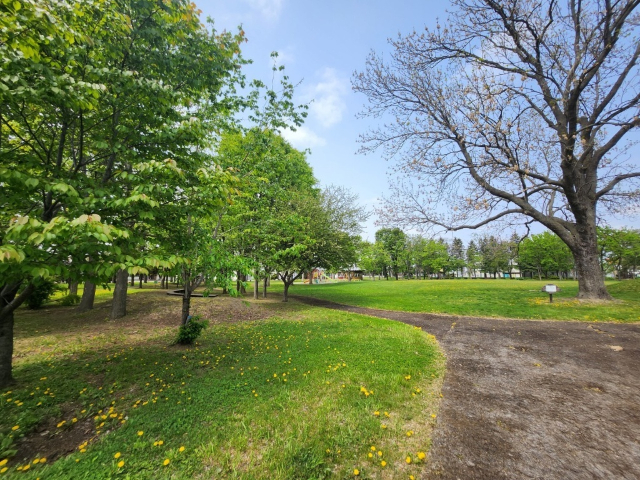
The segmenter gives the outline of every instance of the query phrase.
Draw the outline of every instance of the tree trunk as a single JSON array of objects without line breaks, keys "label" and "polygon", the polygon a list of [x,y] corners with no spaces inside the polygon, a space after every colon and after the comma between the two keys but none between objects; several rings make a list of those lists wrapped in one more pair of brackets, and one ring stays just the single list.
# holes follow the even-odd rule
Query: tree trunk
[{"label": "tree trunk", "polygon": [[133,273],[131,276],[131,286],[132,288],[135,284],[135,276]]},{"label": "tree trunk", "polygon": [[290,286],[293,282],[292,280],[290,283],[285,280],[284,281],[284,285],[283,302],[288,302],[288,291]]},{"label": "tree trunk", "polygon": [[78,287],[78,282],[76,281],[69,281],[69,294],[72,295],[77,295]]},{"label": "tree trunk", "polygon": [[189,287],[185,285],[182,302],[181,325],[186,325],[190,312],[190,307],[191,291]]},{"label": "tree trunk", "polygon": [[181,325],[186,325],[190,314],[190,304],[192,292],[196,287],[192,284],[191,272],[183,265],[181,278],[183,282],[183,295],[182,302],[181,321]]},{"label": "tree trunk", "polygon": [[573,253],[576,271],[579,285],[578,298],[583,299],[597,299],[610,300],[611,298],[606,289],[604,282],[604,276],[599,263],[596,247],[595,234],[590,246],[588,241],[580,244]]},{"label": "tree trunk", "polygon": [[309,285],[312,285],[313,283],[313,270],[308,272]]},{"label": "tree trunk", "polygon": [[267,298],[267,291],[268,281],[268,277],[265,277],[263,281],[263,298]]},{"label": "tree trunk", "polygon": [[259,297],[259,279],[256,271],[254,274],[254,293],[253,298],[257,300]]},{"label": "tree trunk", "polygon": [[13,339],[14,317],[13,310],[12,312],[4,316],[0,316],[0,389],[4,388],[13,381],[12,372]]},{"label": "tree trunk", "polygon": [[6,387],[13,381],[12,372],[13,340],[14,316],[14,312],[26,299],[34,289],[34,285],[30,283],[18,296],[18,291],[22,282],[8,284],[0,284],[0,390]]},{"label": "tree trunk", "polygon": [[142,289],[143,277],[142,275],[139,275],[139,289]]},{"label": "tree trunk", "polygon": [[77,312],[85,312],[93,309],[94,302],[95,298],[96,285],[91,281],[87,280],[84,285],[83,294],[80,302],[77,308]]},{"label": "tree trunk", "polygon": [[116,279],[116,284],[114,290],[111,312],[110,317],[113,320],[126,316],[126,306],[128,282],[128,274],[126,268],[118,271]]}]

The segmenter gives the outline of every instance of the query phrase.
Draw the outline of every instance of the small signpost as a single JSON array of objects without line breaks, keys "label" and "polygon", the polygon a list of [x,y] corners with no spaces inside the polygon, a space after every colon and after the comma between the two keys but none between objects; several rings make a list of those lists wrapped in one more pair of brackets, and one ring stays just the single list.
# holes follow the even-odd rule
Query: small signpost
[{"label": "small signpost", "polygon": [[550,303],[553,303],[553,294],[558,292],[561,290],[554,284],[546,284],[542,289],[542,291],[549,294]]}]

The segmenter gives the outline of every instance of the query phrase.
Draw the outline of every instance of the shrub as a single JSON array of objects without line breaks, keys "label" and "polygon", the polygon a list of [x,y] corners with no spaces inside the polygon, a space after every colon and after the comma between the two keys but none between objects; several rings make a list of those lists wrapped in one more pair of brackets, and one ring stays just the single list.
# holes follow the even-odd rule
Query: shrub
[{"label": "shrub", "polygon": [[60,299],[60,304],[64,306],[71,306],[75,305],[79,303],[81,298],[79,295],[72,294],[68,294]]},{"label": "shrub", "polygon": [[208,326],[208,320],[200,320],[200,316],[196,315],[197,316],[190,316],[187,321],[185,325],[180,326],[176,343],[181,344],[192,344],[201,334],[202,330]]},{"label": "shrub", "polygon": [[38,283],[33,291],[27,298],[25,302],[29,309],[39,309],[46,302],[56,289],[56,286],[54,282],[50,280],[43,280]]}]

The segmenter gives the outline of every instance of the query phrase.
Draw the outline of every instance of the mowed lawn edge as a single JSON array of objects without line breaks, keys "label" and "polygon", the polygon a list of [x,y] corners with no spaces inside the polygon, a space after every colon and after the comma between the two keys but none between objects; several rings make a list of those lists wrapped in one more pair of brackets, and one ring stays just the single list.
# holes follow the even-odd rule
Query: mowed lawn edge
[{"label": "mowed lawn edge", "polygon": [[[434,337],[416,328],[383,319],[275,301],[251,302],[226,298],[199,300],[196,307],[206,317],[215,317],[196,347],[186,348],[169,345],[176,331],[168,327],[166,319],[179,311],[181,300],[152,291],[131,296],[132,311],[138,311],[137,303],[144,302],[145,309],[115,322],[107,321],[100,310],[71,323],[69,332],[58,327],[61,319],[74,314],[68,307],[52,307],[40,318],[38,312],[25,312],[23,333],[19,315],[16,372],[17,385],[0,393],[0,430],[4,439],[13,434],[18,454],[0,454],[0,461],[8,459],[3,478],[208,478],[219,476],[234,478],[352,478],[356,469],[361,478],[391,478],[417,476],[427,463],[431,431],[435,425],[444,370],[444,357]],[[31,444],[31,451],[22,447],[37,436],[59,445],[68,443],[72,453],[62,455],[49,453],[41,440]],[[234,303],[233,314],[264,317],[244,322],[218,323],[219,319],[229,320],[224,303]],[[51,350],[52,338],[58,344]]]},{"label": "mowed lawn edge", "polygon": [[[545,320],[567,320],[593,322],[615,322],[628,323],[640,321],[640,279],[607,282],[608,290],[615,299],[610,302],[595,302],[577,300],[578,285],[576,281],[485,279],[426,280],[388,280],[384,279],[307,285],[294,283],[289,294],[323,299],[343,304],[386,310],[482,317]],[[549,303],[549,295],[540,291],[548,282],[560,286],[560,291],[553,296],[553,303]],[[275,283],[271,290],[280,290],[280,286]]]}]

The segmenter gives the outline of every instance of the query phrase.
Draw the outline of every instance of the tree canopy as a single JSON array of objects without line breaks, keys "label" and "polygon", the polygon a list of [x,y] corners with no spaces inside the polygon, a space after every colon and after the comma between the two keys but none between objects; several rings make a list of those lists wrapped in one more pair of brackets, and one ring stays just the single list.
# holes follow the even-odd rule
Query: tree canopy
[{"label": "tree canopy", "polygon": [[388,156],[400,157],[400,177],[390,185],[393,191],[381,212],[389,222],[418,226],[437,225],[451,230],[480,227],[498,219],[540,223],[559,236],[572,252],[579,280],[579,298],[609,298],[598,264],[596,222],[603,211],[619,211],[638,203],[638,163],[616,151],[640,125],[638,81],[640,48],[637,19],[638,0],[607,2],[568,0],[455,0],[449,20],[435,29],[413,32],[390,41],[392,52],[387,58],[371,53],[364,71],[353,76],[354,89],[366,95],[370,103],[364,115],[390,114],[394,120],[362,137],[365,153],[382,147]]}]

